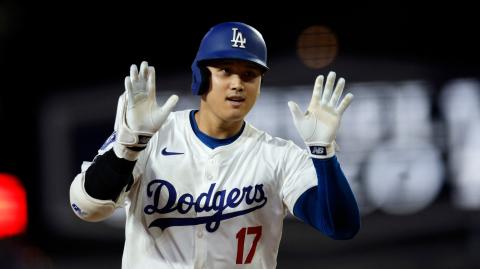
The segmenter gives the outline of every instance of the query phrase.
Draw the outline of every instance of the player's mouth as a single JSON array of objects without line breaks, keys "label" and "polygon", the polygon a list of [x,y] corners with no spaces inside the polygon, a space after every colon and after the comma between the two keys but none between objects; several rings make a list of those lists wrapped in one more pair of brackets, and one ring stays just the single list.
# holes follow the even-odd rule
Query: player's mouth
[{"label": "player's mouth", "polygon": [[245,101],[245,97],[241,96],[233,95],[235,96],[229,96],[225,99],[234,107],[238,107]]}]

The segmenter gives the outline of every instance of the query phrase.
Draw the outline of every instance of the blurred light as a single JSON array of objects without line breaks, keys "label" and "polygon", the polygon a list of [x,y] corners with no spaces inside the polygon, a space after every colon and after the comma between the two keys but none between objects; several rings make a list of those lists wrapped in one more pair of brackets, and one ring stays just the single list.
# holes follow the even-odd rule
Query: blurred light
[{"label": "blurred light", "polygon": [[432,204],[440,192],[443,182],[444,172],[440,153],[437,148],[427,141],[412,140],[405,144],[401,141],[391,141],[380,146],[372,153],[366,169],[366,180],[365,185],[368,196],[376,207],[387,213],[394,214],[412,214],[424,209],[428,206]]},{"label": "blurred light", "polygon": [[475,79],[457,79],[447,83],[442,92],[440,100],[440,107],[446,120],[447,132],[447,139],[448,164],[451,171],[451,178],[453,185],[453,190],[452,194],[455,205],[463,209],[472,210],[478,210],[480,207],[480,176],[478,173],[478,166],[480,159],[480,143],[478,139],[480,135],[480,82]]},{"label": "blurred light", "polygon": [[333,62],[337,54],[338,44],[336,36],[328,27],[315,25],[307,28],[299,35],[297,42],[297,53],[301,61],[308,67],[314,69],[319,69],[328,65]]},{"label": "blurred light", "polygon": [[25,230],[27,222],[27,207],[26,194],[25,190],[18,179],[14,175],[0,173],[0,238],[4,237],[17,235],[23,233]]},{"label": "blurred light", "polygon": [[428,93],[428,84],[421,81],[405,81],[394,85],[393,89],[388,92],[391,97],[385,100],[382,113],[386,115],[386,122],[389,129],[388,134],[371,152],[365,170],[365,188],[372,203],[378,208],[385,212],[392,214],[413,214],[432,204],[443,186],[444,172],[440,151],[436,145],[432,143],[433,126],[430,116],[431,99]]}]

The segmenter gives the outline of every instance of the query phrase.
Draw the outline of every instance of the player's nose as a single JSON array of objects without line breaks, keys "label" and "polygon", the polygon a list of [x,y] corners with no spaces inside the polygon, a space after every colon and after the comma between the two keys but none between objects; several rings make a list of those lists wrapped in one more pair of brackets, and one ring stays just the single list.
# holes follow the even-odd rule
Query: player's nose
[{"label": "player's nose", "polygon": [[240,75],[236,74],[235,74],[230,77],[230,88],[233,90],[238,91],[242,91],[244,88],[244,84],[242,79]]}]

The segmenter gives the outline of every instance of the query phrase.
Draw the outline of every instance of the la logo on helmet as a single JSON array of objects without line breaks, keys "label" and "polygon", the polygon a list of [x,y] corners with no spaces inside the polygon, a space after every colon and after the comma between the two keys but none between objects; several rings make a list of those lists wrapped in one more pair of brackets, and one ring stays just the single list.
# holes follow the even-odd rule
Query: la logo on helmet
[{"label": "la logo on helmet", "polygon": [[[238,28],[232,28],[233,35],[232,38],[231,43],[232,41],[232,47],[236,47],[245,48],[246,38],[243,38],[242,32],[238,31]],[[237,44],[240,43],[240,45]]]}]

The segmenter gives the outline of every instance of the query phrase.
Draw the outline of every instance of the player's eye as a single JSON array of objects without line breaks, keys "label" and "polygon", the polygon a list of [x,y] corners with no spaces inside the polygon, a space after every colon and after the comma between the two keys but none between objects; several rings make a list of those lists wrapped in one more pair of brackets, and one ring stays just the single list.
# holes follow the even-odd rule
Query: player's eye
[{"label": "player's eye", "polygon": [[250,81],[254,79],[258,76],[260,75],[256,72],[252,71],[247,71],[242,74],[242,79],[244,79],[246,81]]},{"label": "player's eye", "polygon": [[230,75],[232,72],[232,70],[228,67],[224,67],[220,68],[222,73],[226,75]]}]

